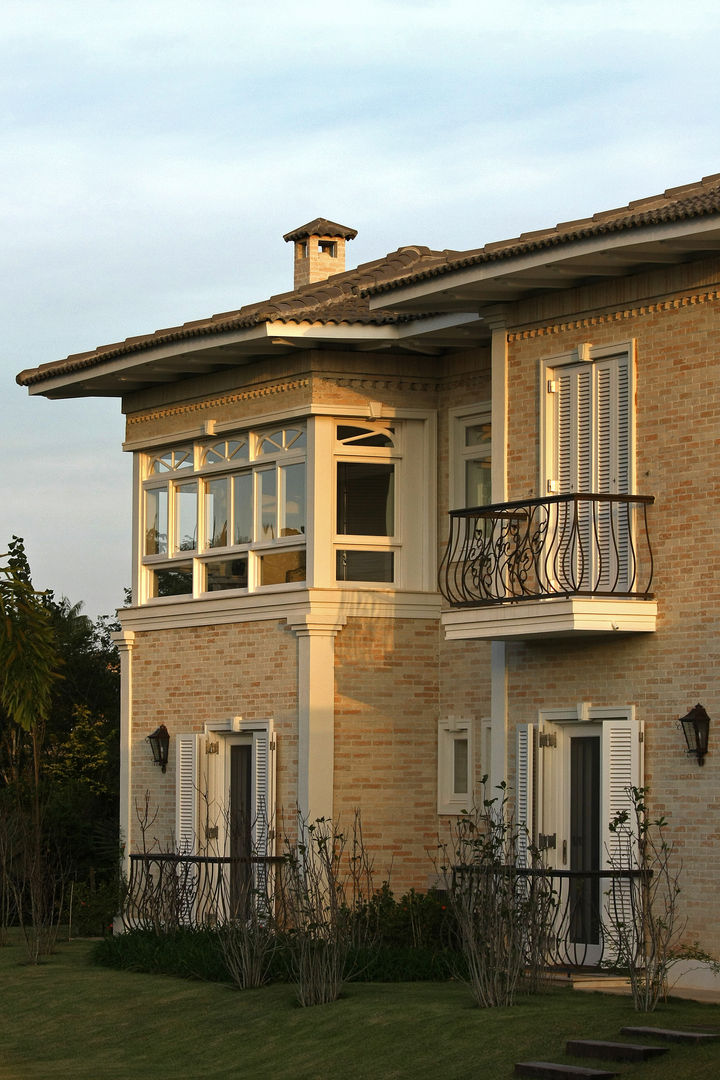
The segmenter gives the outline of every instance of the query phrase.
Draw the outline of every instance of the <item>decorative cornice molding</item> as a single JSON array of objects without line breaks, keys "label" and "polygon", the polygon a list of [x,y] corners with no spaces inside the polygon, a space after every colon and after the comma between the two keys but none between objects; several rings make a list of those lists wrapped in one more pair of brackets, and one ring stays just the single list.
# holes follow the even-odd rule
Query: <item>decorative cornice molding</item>
[{"label": "decorative cornice molding", "polygon": [[250,401],[273,396],[294,390],[304,389],[310,386],[310,378],[304,378],[278,383],[249,390],[225,394],[204,400],[167,408],[143,412],[128,416],[127,421],[128,428],[134,425],[171,417],[191,414],[243,401]]},{"label": "decorative cornice molding", "polygon": [[688,295],[649,303],[582,318],[549,324],[524,330],[513,331],[508,334],[508,342],[514,342],[549,335],[559,334],[568,331],[575,331],[612,323],[621,322],[625,320],[703,304],[720,299],[720,289],[710,289]]},{"label": "decorative cornice molding", "polygon": [[321,377],[320,382],[347,389],[366,390],[393,390],[417,392],[437,392],[439,384],[436,380],[425,380],[379,377],[348,377],[340,375],[335,377]]}]

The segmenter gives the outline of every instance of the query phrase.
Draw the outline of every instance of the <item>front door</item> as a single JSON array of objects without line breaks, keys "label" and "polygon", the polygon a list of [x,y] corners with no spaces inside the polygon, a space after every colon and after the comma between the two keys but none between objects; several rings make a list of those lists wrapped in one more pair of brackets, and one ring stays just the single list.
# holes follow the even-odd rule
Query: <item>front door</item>
[{"label": "front door", "polygon": [[642,785],[642,736],[640,726],[629,708],[624,716],[617,710],[589,708],[584,711],[589,723],[556,713],[557,721],[523,726],[518,730],[517,820],[527,825],[529,837],[541,853],[544,865],[559,872],[552,880],[556,895],[556,908],[552,934],[556,962],[592,966],[600,964],[604,950],[603,924],[609,881],[602,871],[619,868],[616,837],[608,828],[617,811],[631,808],[629,787]]},{"label": "front door", "polygon": [[576,963],[598,963],[600,958],[596,953],[600,942],[601,904],[599,879],[601,844],[600,809],[601,791],[601,741],[599,733],[585,734],[568,731],[569,781],[568,793],[569,869],[572,875],[568,880],[568,898],[569,942]]},{"label": "front door", "polygon": [[233,917],[245,917],[250,897],[250,885],[252,878],[252,866],[250,860],[252,852],[252,748],[250,744],[231,743],[230,747],[229,774],[229,822],[230,890],[231,910]]}]

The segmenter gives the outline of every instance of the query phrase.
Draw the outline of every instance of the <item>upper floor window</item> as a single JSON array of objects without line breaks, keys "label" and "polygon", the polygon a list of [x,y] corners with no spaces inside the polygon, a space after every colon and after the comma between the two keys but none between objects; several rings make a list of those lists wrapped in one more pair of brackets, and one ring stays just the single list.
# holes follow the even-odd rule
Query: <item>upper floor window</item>
[{"label": "upper floor window", "polygon": [[491,467],[491,415],[489,407],[471,406],[466,409],[451,411],[451,507],[457,509],[487,505],[492,502]]},{"label": "upper floor window", "polygon": [[231,589],[250,589],[305,580],[306,478],[306,430],[304,424],[244,432],[222,439],[161,452],[146,459],[142,512],[143,528],[142,570],[145,599],[173,595],[194,595]]},{"label": "upper floor window", "polygon": [[364,424],[345,422],[336,425],[336,581],[383,582],[396,582],[395,560],[399,543],[397,523],[396,490],[399,452],[398,437],[395,428],[377,424]]}]

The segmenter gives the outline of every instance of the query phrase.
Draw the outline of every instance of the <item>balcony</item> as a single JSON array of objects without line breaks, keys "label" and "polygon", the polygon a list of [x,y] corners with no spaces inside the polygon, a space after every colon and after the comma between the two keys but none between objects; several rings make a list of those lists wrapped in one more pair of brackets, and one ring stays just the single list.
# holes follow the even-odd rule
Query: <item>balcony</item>
[{"label": "balcony", "polygon": [[439,570],[439,590],[452,609],[442,614],[446,637],[502,639],[655,631],[657,605],[652,593],[653,559],[648,526],[648,510],[655,498],[651,496],[576,493],[451,511],[448,545]]}]

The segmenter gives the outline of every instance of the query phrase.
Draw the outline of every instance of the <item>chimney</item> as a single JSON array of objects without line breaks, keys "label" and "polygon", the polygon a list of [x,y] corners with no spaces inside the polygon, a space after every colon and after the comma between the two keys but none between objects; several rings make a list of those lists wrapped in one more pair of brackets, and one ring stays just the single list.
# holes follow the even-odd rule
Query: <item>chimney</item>
[{"label": "chimney", "polygon": [[345,271],[345,242],[355,238],[358,231],[321,218],[316,219],[284,235],[285,242],[294,242],[294,288],[297,289],[306,284],[325,280],[332,275]]}]

